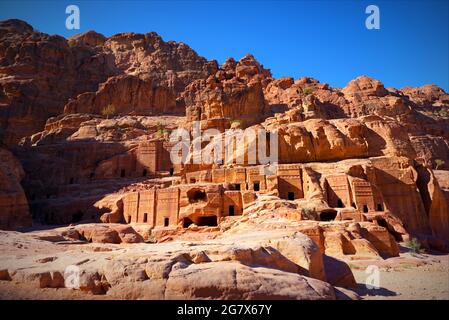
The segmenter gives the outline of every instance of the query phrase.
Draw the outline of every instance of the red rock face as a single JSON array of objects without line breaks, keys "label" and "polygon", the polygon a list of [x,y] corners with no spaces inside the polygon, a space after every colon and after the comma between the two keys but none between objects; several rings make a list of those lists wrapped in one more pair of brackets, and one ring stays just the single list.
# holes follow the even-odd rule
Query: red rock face
[{"label": "red rock face", "polygon": [[[417,235],[436,246],[445,247],[438,240],[447,239],[449,218],[447,188],[441,186],[441,173],[434,175],[433,169],[444,172],[449,169],[449,95],[433,84],[418,88],[386,89],[380,81],[364,76],[354,79],[344,88],[333,88],[309,77],[276,79],[250,54],[237,61],[230,58],[221,66],[200,56],[185,44],[163,40],[155,33],[121,33],[108,38],[91,31],[66,39],[37,32],[24,22],[17,20],[0,21],[0,142],[12,150],[22,163],[25,173],[6,178],[2,186],[0,206],[7,208],[2,226],[13,227],[29,220],[27,200],[19,182],[21,178],[35,220],[45,223],[62,224],[87,220],[110,222],[144,223],[160,229],[159,234],[172,235],[165,224],[174,227],[183,224],[202,224],[213,215],[218,225],[227,213],[241,214],[255,203],[261,206],[260,195],[279,197],[269,204],[278,215],[292,220],[321,219],[338,211],[338,220],[353,219],[365,223],[366,236],[346,247],[344,236],[329,229],[328,243],[341,243],[340,251],[374,251],[396,255],[397,248],[391,239]],[[265,128],[279,133],[279,163],[286,166],[279,175],[263,176],[233,165],[229,168],[217,166],[173,166],[168,155],[173,145],[168,141],[170,132],[179,127],[190,128],[194,121],[200,121],[202,130],[215,128],[222,132],[228,128]],[[314,215],[297,205],[285,204],[291,193],[302,201],[321,201]],[[189,193],[204,191],[206,200],[191,201]],[[338,169],[343,161],[355,161],[347,173]],[[363,212],[367,197],[362,188],[369,188],[369,212]],[[213,184],[203,190],[195,185],[200,182]],[[332,197],[349,185],[348,194]],[[357,203],[345,200],[341,209],[338,202],[353,197]],[[2,166],[4,176],[12,165]],[[242,143],[236,152],[247,151]]]},{"label": "red rock face", "polygon": [[19,161],[8,151],[0,147],[0,229],[14,229],[18,227],[28,226],[31,225],[31,216],[29,212],[27,199],[20,183],[25,174]]},{"label": "red rock face", "polygon": [[[77,112],[98,113],[110,103],[116,103],[117,113],[127,113],[133,111],[137,114],[146,114],[164,112],[175,113],[179,111],[184,112],[183,108],[176,109],[175,101],[187,85],[195,79],[204,78],[217,70],[216,62],[208,62],[183,43],[165,42],[155,33],[142,34],[122,33],[108,39],[96,32],[89,32],[66,39],[37,32],[29,25],[19,19],[0,22],[0,141],[10,146],[17,144],[20,139],[42,130],[47,119],[62,113],[65,105],[70,99],[75,99],[66,107],[66,113]],[[130,75],[127,77],[109,78],[117,75]]]},{"label": "red rock face", "polygon": [[187,122],[202,121],[202,128],[206,129],[210,127],[211,120],[222,120],[228,128],[232,122],[238,120],[243,127],[255,124],[261,121],[268,112],[264,97],[263,90],[264,86],[270,81],[271,77],[269,70],[264,69],[250,54],[237,62],[233,59],[229,59],[221,66],[217,72],[206,79],[196,81],[189,85],[183,94],[183,97],[187,106]]}]

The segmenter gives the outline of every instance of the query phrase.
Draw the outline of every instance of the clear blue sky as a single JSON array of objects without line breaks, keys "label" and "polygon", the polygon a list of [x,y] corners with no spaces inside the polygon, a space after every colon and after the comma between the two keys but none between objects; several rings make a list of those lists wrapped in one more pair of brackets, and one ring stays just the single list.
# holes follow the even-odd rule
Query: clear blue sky
[{"label": "clear blue sky", "polygon": [[[336,87],[346,86],[347,82],[359,75],[367,75],[381,80],[386,86],[399,88],[406,85],[418,86],[432,82],[449,91],[449,5],[447,0],[369,1],[356,0],[352,1],[181,1],[0,1],[0,20],[15,18],[24,19],[39,31],[66,36],[93,29],[107,36],[126,31],[141,32],[157,31],[165,40],[173,40],[186,43],[204,57],[218,60],[221,64],[229,55],[237,59],[251,52],[265,67],[270,68],[275,77],[286,76],[310,76]],[[78,32],[65,29],[65,7],[70,4],[77,4],[81,12],[81,28]],[[365,28],[366,6],[375,3],[380,9],[381,30],[369,30]]]}]

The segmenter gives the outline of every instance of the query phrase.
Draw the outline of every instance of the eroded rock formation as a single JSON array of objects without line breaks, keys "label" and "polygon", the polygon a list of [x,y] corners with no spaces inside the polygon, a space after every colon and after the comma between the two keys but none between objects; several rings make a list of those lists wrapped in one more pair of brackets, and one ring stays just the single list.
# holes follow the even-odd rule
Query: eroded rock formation
[{"label": "eroded rock formation", "polygon": [[[417,237],[426,249],[449,250],[449,95],[433,84],[415,88],[387,88],[378,80],[363,76],[350,81],[345,88],[333,88],[309,77],[276,79],[250,54],[236,61],[230,58],[222,65],[199,56],[185,44],[162,40],[156,33],[121,33],[108,38],[91,31],[66,39],[38,32],[22,20],[0,21],[0,188],[1,228],[8,229],[31,225],[31,215],[35,224],[75,225],[23,235],[27,243],[38,248],[49,246],[53,252],[51,256],[29,256],[19,259],[9,257],[1,260],[0,275],[7,280],[36,282],[39,287],[64,287],[64,266],[86,260],[92,253],[75,250],[64,256],[56,247],[68,243],[103,251],[87,263],[81,290],[123,298],[255,298],[333,299],[339,296],[338,287],[350,287],[356,283],[346,261],[353,259],[386,259],[400,255],[399,243]],[[260,162],[250,163],[248,155],[250,143],[262,144],[261,136],[256,136],[236,143],[229,162],[173,164],[170,154],[177,142],[169,138],[179,128],[187,129],[191,139],[198,124],[200,131],[217,128],[214,139],[199,142],[200,149],[188,148],[188,161],[209,152],[212,142],[226,142],[225,129],[275,132],[278,138],[278,158],[270,167]],[[5,232],[2,236],[6,244],[23,234]],[[212,283],[217,287],[215,291],[206,290]],[[236,160],[243,155],[243,164]]]}]

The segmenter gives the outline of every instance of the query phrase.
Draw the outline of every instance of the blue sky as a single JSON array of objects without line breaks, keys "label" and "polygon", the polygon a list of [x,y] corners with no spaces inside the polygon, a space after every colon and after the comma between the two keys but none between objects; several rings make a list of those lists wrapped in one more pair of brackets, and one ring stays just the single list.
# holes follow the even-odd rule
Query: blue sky
[{"label": "blue sky", "polygon": [[[0,1],[0,20],[15,18],[23,19],[42,32],[67,36],[89,30],[95,30],[107,36],[126,31],[141,32],[157,31],[165,40],[173,40],[186,43],[204,57],[218,60],[221,64],[229,55],[237,59],[251,52],[265,67],[270,68],[275,77],[288,76],[295,77],[310,76],[336,87],[343,87],[352,79],[360,75],[366,75],[379,79],[388,87],[400,88],[406,85],[418,86],[432,82],[449,91],[449,2],[445,0],[373,1],[356,0],[352,1],[250,1],[29,1]],[[65,7],[70,4],[78,5],[81,12],[81,30],[67,30],[65,26]],[[380,30],[369,30],[365,28],[365,8],[372,3],[380,8]]]}]

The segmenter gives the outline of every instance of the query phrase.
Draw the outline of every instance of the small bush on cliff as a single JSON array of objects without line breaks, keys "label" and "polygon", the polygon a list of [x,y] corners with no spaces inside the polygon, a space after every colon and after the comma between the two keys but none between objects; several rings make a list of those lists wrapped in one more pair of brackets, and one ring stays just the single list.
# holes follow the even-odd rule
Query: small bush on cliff
[{"label": "small bush on cliff", "polygon": [[313,90],[310,88],[305,88],[303,91],[304,96],[306,96],[310,94],[312,94]]},{"label": "small bush on cliff", "polygon": [[162,123],[158,122],[157,125],[157,131],[156,133],[157,137],[161,137],[165,135],[164,134],[168,131],[165,128],[165,127]]},{"label": "small bush on cliff", "polygon": [[437,159],[435,160],[436,168],[434,169],[438,170],[440,168],[438,167],[444,166],[445,162],[446,161],[439,159]]},{"label": "small bush on cliff", "polygon": [[102,109],[101,113],[104,117],[105,115],[107,119],[110,119],[108,118],[116,113],[116,109],[114,105],[112,104],[108,104],[107,106]]},{"label": "small bush on cliff", "polygon": [[412,252],[417,254],[422,253],[426,252],[425,251],[421,246],[421,245],[418,239],[416,238],[412,238],[407,244],[407,245],[411,250]]},{"label": "small bush on cliff", "polygon": [[230,121],[231,127],[236,126],[234,127],[239,127],[241,124],[241,120],[235,119],[233,119]]}]

